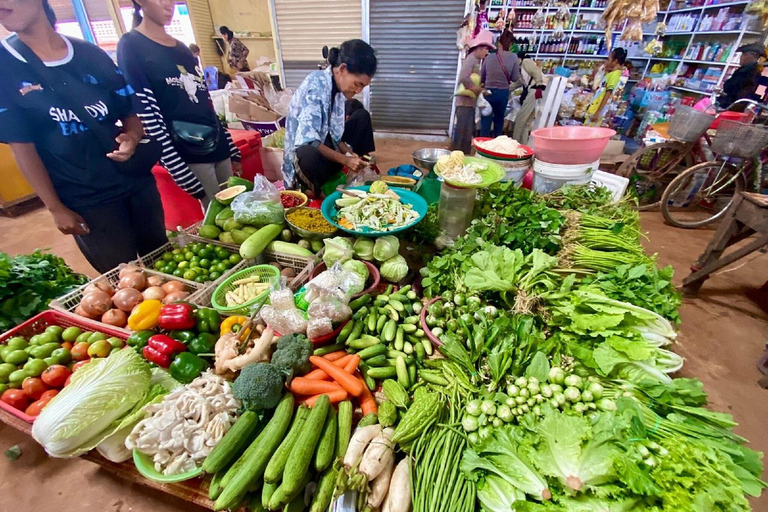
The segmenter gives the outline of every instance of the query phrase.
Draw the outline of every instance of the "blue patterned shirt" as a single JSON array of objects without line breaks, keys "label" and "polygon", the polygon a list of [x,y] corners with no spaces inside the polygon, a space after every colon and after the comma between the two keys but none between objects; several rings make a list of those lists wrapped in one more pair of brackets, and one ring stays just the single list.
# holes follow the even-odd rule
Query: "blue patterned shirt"
[{"label": "blue patterned shirt", "polygon": [[308,144],[316,146],[323,144],[329,132],[335,147],[340,143],[344,131],[345,117],[345,98],[342,92],[337,93],[333,103],[333,108],[331,113],[331,97],[333,86],[332,68],[328,67],[325,71],[314,71],[304,80],[292,97],[286,121],[286,130],[284,146],[284,159],[282,167],[286,188],[292,188],[296,183],[296,173],[294,167],[294,155],[297,147]]}]

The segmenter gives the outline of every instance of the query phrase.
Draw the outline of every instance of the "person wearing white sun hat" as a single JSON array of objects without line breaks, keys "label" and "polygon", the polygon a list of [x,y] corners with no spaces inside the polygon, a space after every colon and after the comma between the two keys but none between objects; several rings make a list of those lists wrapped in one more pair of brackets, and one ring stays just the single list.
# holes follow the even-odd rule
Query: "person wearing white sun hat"
[{"label": "person wearing white sun hat", "polygon": [[474,93],[474,97],[461,94],[456,94],[456,112],[451,149],[463,151],[466,155],[471,152],[471,142],[475,132],[475,104],[478,96],[483,93],[483,87],[472,81],[472,74],[479,74],[482,60],[488,55],[489,51],[495,48],[493,41],[493,33],[488,30],[482,30],[474,38],[469,41],[467,55],[463,63],[459,74],[458,81],[465,89]]}]

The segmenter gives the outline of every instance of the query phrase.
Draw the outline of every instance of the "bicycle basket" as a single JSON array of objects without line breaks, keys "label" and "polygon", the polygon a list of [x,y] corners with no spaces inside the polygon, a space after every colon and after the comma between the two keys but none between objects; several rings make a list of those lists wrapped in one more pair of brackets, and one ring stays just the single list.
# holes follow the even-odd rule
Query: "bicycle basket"
[{"label": "bicycle basket", "polygon": [[693,142],[699,139],[707,130],[715,120],[714,116],[698,111],[691,107],[683,105],[678,105],[671,119],[668,134],[675,139],[685,142]]},{"label": "bicycle basket", "polygon": [[762,149],[768,145],[768,127],[760,125],[754,125],[728,120],[722,120],[719,124],[716,134],[712,142],[712,151],[719,155],[743,158],[751,158],[759,154]]}]

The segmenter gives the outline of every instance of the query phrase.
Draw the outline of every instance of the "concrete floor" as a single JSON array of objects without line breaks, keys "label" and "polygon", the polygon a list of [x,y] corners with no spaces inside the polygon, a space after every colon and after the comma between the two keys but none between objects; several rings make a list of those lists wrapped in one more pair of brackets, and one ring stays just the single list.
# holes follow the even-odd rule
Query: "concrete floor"
[{"label": "concrete floor", "polygon": [[[677,351],[687,359],[681,375],[700,378],[704,383],[714,409],[731,413],[740,424],[736,431],[751,440],[753,449],[768,451],[768,438],[765,434],[765,421],[768,416],[767,391],[756,385],[760,375],[755,366],[768,338],[768,316],[760,306],[768,304],[768,293],[759,289],[768,279],[768,256],[757,254],[708,280],[696,299],[686,299],[681,310],[682,322]],[[14,463],[0,456],[0,511],[15,510],[20,512],[56,509],[60,511],[161,512],[202,510],[174,498],[115,477],[87,461],[47,459],[43,450],[30,438],[4,425],[0,425],[0,452],[18,444],[24,454]],[[40,209],[14,219],[0,217],[0,250],[13,254],[30,251],[38,247],[47,247],[64,258],[74,269],[92,275],[96,274],[83,259],[71,238],[59,234],[46,210]],[[712,235],[712,230],[681,230],[664,225],[659,213],[644,213],[641,224],[649,236],[645,244],[648,252],[658,254],[659,265],[673,265],[677,273],[674,281],[679,284]],[[379,140],[378,163],[382,170],[411,161],[410,154],[414,149],[441,144],[399,139]],[[752,502],[755,511],[768,510],[768,493]]]}]

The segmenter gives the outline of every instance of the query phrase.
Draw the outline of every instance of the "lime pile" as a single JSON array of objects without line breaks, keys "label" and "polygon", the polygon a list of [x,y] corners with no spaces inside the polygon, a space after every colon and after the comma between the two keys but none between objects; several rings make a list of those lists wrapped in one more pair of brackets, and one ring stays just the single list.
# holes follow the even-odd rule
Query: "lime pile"
[{"label": "lime pile", "polygon": [[200,283],[216,280],[242,260],[241,256],[223,247],[197,242],[193,242],[182,248],[178,247],[166,252],[154,263],[154,267],[157,271],[177,277]]}]

